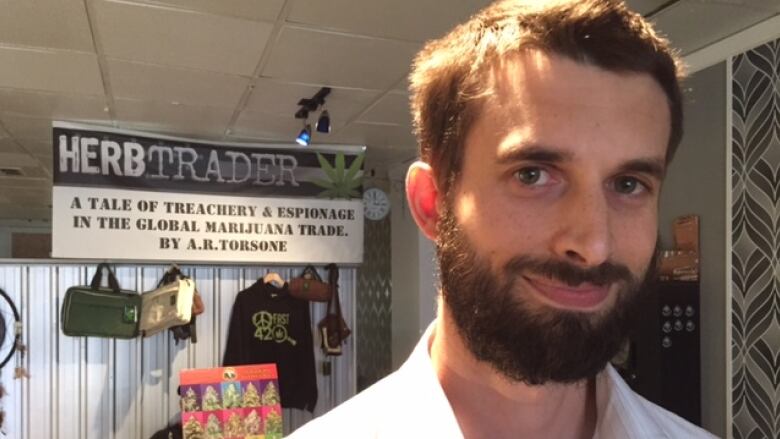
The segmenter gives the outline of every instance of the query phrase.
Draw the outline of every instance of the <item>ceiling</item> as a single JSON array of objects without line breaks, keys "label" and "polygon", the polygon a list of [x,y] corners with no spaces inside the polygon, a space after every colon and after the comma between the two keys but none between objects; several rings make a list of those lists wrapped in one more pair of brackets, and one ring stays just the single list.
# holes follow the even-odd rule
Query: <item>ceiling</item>
[{"label": "ceiling", "polygon": [[[237,142],[290,142],[302,125],[293,117],[298,99],[313,95],[322,85],[334,88],[326,102],[334,129],[330,135],[314,135],[313,143],[367,144],[367,167],[378,166],[414,156],[415,148],[407,102],[406,78],[411,60],[424,41],[440,35],[490,1],[479,0],[0,0],[0,168],[19,168],[23,176],[0,177],[0,219],[48,221],[51,215],[52,120],[66,120],[190,137]],[[780,0],[627,0],[632,7],[651,18],[685,55],[780,13]]]}]

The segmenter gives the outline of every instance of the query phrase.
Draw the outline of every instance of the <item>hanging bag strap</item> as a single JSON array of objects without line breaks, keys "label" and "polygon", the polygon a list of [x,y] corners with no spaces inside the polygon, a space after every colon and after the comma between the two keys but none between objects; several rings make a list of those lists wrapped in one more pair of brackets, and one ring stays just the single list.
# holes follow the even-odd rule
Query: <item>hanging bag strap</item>
[{"label": "hanging bag strap", "polygon": [[321,277],[313,265],[307,265],[303,270],[300,276],[300,277],[307,278],[308,275],[310,279],[312,279],[317,280],[321,282],[322,282],[322,278]]},{"label": "hanging bag strap", "polygon": [[172,264],[164,274],[158,283],[156,287],[160,287],[165,284],[175,281],[179,278],[188,278],[181,271],[180,267],[176,264]]},{"label": "hanging bag strap", "polygon": [[100,287],[102,279],[102,273],[104,269],[108,272],[108,284],[110,289],[116,293],[120,293],[120,288],[117,280],[109,265],[106,263],[100,263],[97,267],[97,269],[94,275],[90,284],[90,288],[97,291]]},{"label": "hanging bag strap", "polygon": [[[339,271],[336,264],[331,263],[325,267],[328,271],[329,284],[331,291],[331,296],[328,305],[327,313],[335,315],[339,317],[339,319],[343,318],[338,289]],[[340,340],[341,338],[341,328],[339,324],[336,329]]]}]

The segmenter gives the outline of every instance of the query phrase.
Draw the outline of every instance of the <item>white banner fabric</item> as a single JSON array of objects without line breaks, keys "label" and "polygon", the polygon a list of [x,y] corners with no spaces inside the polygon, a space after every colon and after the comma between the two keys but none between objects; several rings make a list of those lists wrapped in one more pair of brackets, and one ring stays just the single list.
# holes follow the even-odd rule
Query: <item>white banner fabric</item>
[{"label": "white banner fabric", "polygon": [[363,203],[359,200],[331,200],[249,197],[127,190],[95,187],[53,186],[53,230],[52,257],[91,259],[152,260],[168,262],[218,262],[262,263],[360,264],[363,258]]}]

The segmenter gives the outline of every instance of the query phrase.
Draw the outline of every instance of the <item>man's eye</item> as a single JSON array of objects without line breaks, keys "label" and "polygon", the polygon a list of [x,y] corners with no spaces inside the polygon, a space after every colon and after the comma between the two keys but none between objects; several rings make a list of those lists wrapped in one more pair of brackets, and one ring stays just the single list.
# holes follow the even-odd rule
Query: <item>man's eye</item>
[{"label": "man's eye", "polygon": [[550,181],[550,176],[548,172],[538,167],[528,167],[517,171],[514,175],[518,181],[525,185],[534,186],[538,186],[546,184]]},{"label": "man's eye", "polygon": [[614,180],[614,187],[615,191],[622,194],[633,195],[645,192],[647,191],[647,187],[639,180],[633,177],[620,177]]}]

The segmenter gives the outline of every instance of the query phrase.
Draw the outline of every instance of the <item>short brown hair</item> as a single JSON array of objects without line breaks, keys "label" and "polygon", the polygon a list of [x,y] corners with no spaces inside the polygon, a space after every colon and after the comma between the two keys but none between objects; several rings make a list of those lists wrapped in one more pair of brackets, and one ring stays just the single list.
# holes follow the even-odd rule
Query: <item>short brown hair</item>
[{"label": "short brown hair", "polygon": [[679,59],[666,40],[656,34],[650,25],[638,14],[627,9],[622,0],[562,0],[541,2],[537,0],[501,0],[476,13],[468,22],[458,26],[443,38],[428,42],[415,59],[410,77],[411,107],[421,158],[433,167],[438,189],[445,194],[456,180],[461,167],[465,137],[476,118],[480,106],[488,92],[485,71],[502,57],[530,48],[564,56],[579,62],[616,72],[646,73],[654,78],[666,94],[671,114],[671,128],[666,157],[667,163],[671,160],[682,136],[682,106],[679,82],[682,76]]}]

